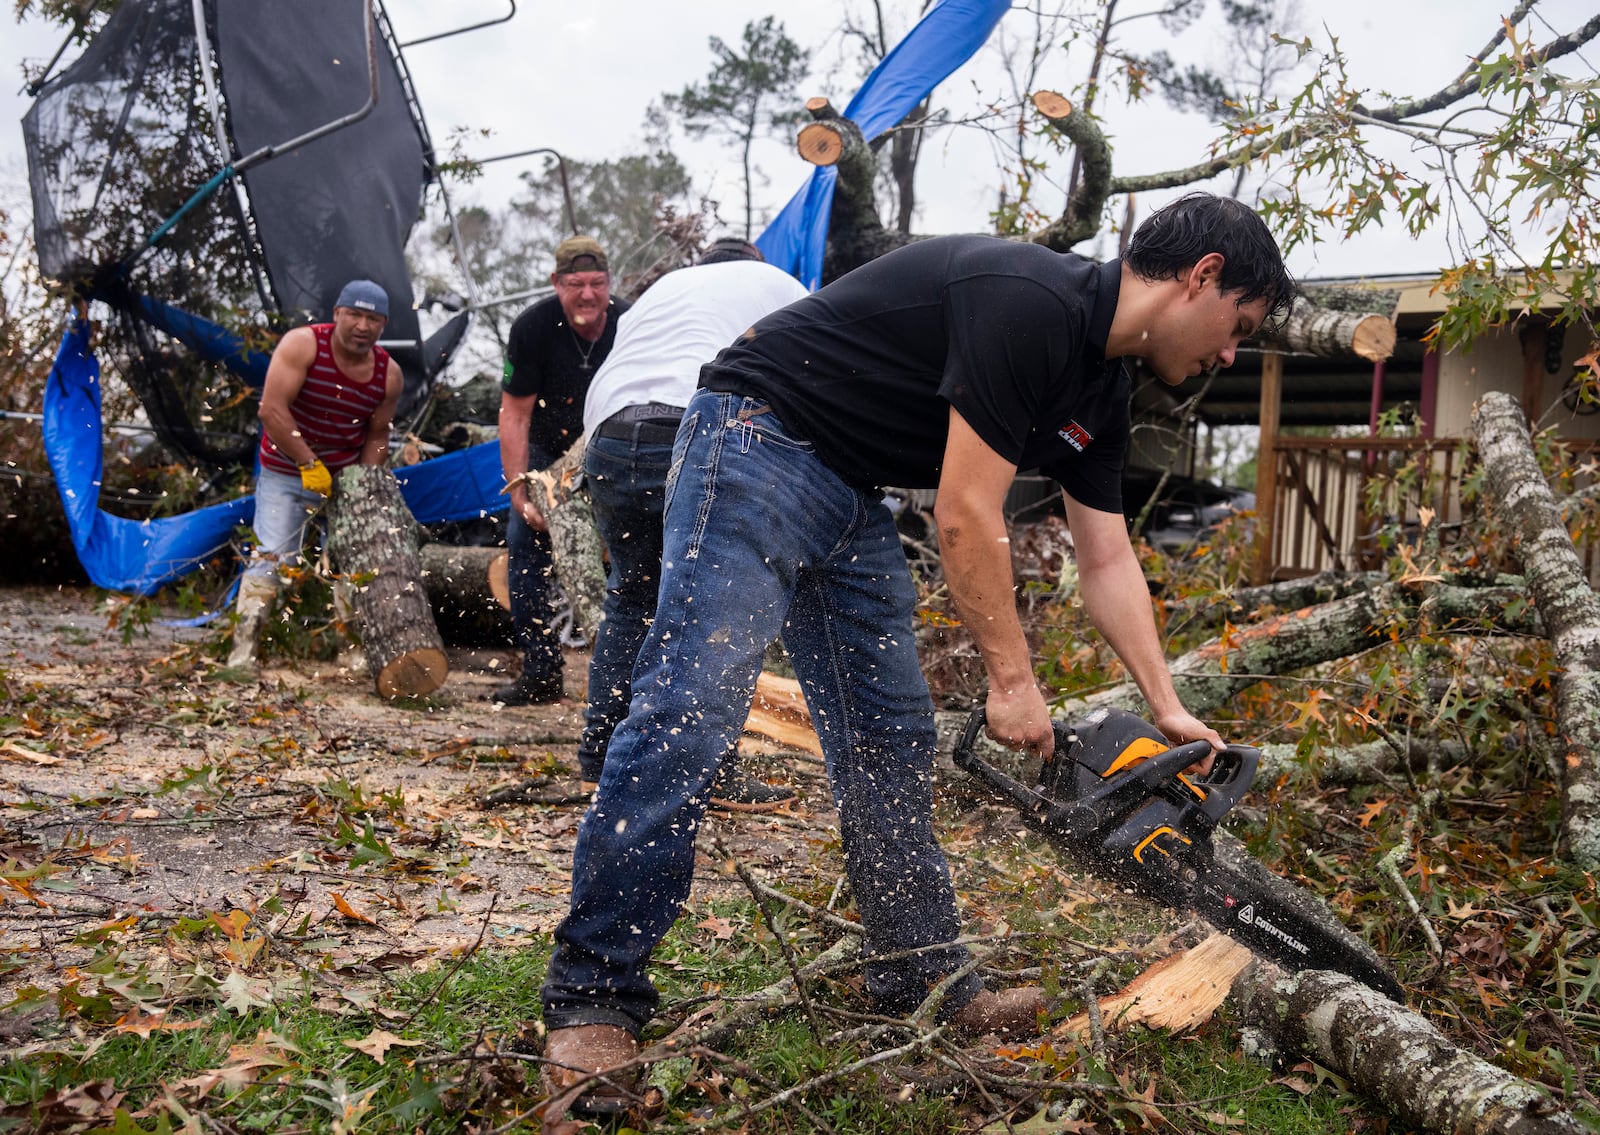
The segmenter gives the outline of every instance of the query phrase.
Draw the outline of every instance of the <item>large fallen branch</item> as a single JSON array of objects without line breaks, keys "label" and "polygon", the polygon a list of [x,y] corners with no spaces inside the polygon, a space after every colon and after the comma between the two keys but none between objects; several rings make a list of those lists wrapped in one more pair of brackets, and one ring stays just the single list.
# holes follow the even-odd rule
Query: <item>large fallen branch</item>
[{"label": "large fallen branch", "polygon": [[1284,1052],[1312,1059],[1350,1082],[1353,1091],[1377,1100],[1407,1123],[1424,1131],[1463,1135],[1571,1135],[1590,1130],[1540,1088],[1451,1043],[1422,1017],[1343,975],[1314,970],[1291,974],[1260,960],[1237,977],[1233,989],[1249,1029],[1246,1048],[1264,1052]]},{"label": "large fallen branch", "polygon": [[[1175,660],[1171,668],[1177,690],[1190,711],[1204,717],[1264,677],[1291,673],[1311,666],[1356,655],[1390,641],[1389,628],[1427,615],[1436,633],[1537,634],[1541,625],[1525,605],[1512,603],[1521,593],[1511,586],[1472,587],[1419,581],[1392,583],[1234,629]],[[1095,696],[1088,703],[1149,713],[1136,687],[1130,682]]]},{"label": "large fallen branch", "polygon": [[1591,586],[1562,517],[1561,510],[1535,458],[1526,419],[1516,399],[1501,391],[1487,394],[1474,408],[1473,427],[1494,504],[1512,533],[1514,547],[1523,565],[1529,591],[1548,629],[1558,666],[1557,715],[1566,746],[1562,783],[1561,843],[1572,860],[1587,871],[1600,866],[1600,598]]}]

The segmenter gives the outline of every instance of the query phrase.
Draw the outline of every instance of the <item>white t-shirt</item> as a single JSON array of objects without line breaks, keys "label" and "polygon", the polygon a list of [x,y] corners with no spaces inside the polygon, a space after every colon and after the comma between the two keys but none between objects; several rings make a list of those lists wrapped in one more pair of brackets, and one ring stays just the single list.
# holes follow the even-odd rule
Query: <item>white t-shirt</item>
[{"label": "white t-shirt", "polygon": [[804,286],[783,270],[761,261],[729,261],[674,270],[653,284],[620,318],[612,351],[597,373],[586,395],[583,419],[585,434],[626,406],[655,402],[684,407],[697,388],[700,368],[763,316],[808,295]]}]

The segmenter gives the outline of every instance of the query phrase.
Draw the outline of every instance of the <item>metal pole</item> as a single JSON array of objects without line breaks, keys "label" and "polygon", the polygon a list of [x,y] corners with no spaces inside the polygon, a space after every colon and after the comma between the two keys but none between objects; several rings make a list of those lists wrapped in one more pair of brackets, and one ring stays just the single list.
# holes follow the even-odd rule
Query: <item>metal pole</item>
[{"label": "metal pole", "polygon": [[435,34],[399,44],[403,48],[427,43],[502,23],[507,22],[515,16],[516,10],[516,0],[510,0],[510,11],[504,16],[499,18],[457,28],[453,30]]}]

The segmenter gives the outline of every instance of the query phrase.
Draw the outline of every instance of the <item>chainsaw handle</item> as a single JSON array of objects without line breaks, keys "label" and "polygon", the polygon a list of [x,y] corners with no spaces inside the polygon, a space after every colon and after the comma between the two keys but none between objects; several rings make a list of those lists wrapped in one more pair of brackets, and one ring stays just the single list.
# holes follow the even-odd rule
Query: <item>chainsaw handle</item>
[{"label": "chainsaw handle", "polygon": [[[957,768],[979,780],[1019,809],[1026,823],[1040,823],[1042,817],[1057,810],[1057,806],[1035,789],[1030,788],[979,757],[974,750],[976,740],[986,723],[986,713],[981,705],[972,711],[952,752],[952,760]],[[1057,745],[1062,744],[1062,730],[1057,726]]]}]

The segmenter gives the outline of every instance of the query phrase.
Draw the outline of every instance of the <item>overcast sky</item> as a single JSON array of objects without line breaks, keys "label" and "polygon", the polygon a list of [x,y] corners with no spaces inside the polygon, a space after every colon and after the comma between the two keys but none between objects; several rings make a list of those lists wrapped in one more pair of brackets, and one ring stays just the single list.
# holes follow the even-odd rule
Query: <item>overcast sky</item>
[{"label": "overcast sky", "polygon": [[[736,44],[746,21],[769,13],[783,21],[790,36],[815,52],[806,94],[828,94],[841,109],[854,90],[854,73],[838,73],[843,4],[835,0],[694,0],[686,5],[649,0],[595,0],[580,5],[523,0],[510,23],[405,50],[434,141],[442,147],[455,127],[492,132],[468,151],[477,157],[545,146],[585,161],[612,158],[640,150],[646,108],[662,94],[703,78],[711,63],[710,34]],[[1511,0],[1302,0],[1306,32],[1320,39],[1332,32],[1348,54],[1354,83],[1409,96],[1446,84],[1488,39]],[[992,139],[975,128],[949,128],[935,135],[919,166],[919,232],[972,231],[986,228],[998,181]],[[1116,95],[1101,104],[1115,148],[1118,174],[1150,173],[1201,160],[1215,131],[1202,116],[1174,114],[1157,103],[1130,109]],[[19,122],[29,102],[21,90],[20,63],[48,59],[61,41],[60,31],[31,22],[6,30],[0,55],[10,79],[0,97],[0,203],[15,214],[27,208]],[[1444,266],[1443,244],[1413,241],[1401,234],[1377,234],[1297,255],[1291,264],[1299,275],[1430,272]],[[402,42],[507,12],[509,0],[388,0],[388,10]],[[681,141],[680,152],[701,190],[723,201],[722,216],[730,225],[742,222],[737,155],[710,142]],[[960,114],[1006,90],[995,42],[942,86],[935,103]],[[757,159],[766,180],[757,187],[758,202],[771,214],[802,184],[809,170],[785,139],[762,144]],[[1167,48],[1181,60],[1221,68],[1227,61],[1213,25],[1196,26],[1174,44],[1149,20],[1136,49]],[[500,163],[483,182],[455,191],[455,201],[502,206],[514,191],[520,163]],[[1558,32],[1569,32],[1595,11],[1595,0],[1544,0],[1535,12]],[[1042,85],[1067,92],[1081,79],[1088,52],[1082,45],[1045,68]],[[1002,23],[1002,32],[1032,39],[1031,16],[1017,8]],[[1594,75],[1600,48],[1591,47],[1583,60],[1567,63]],[[1123,0],[1123,12],[1149,6]],[[915,0],[898,0],[909,12]]]}]

